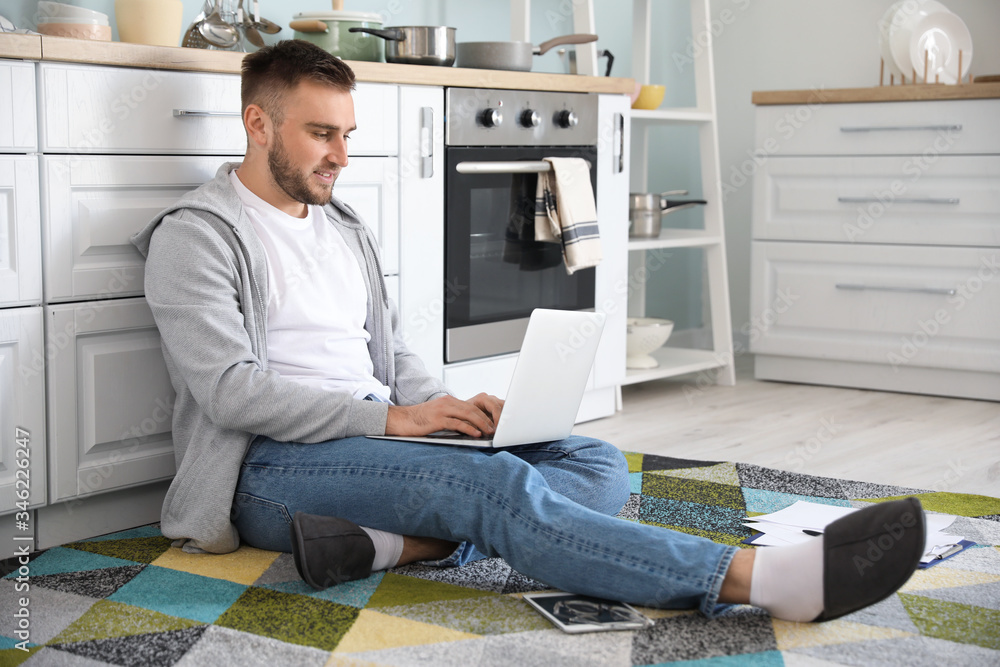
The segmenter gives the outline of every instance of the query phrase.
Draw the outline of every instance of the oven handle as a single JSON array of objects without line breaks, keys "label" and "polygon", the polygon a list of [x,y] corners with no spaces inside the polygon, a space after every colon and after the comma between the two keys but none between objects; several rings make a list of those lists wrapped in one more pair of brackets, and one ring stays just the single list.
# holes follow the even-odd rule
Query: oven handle
[{"label": "oven handle", "polygon": [[[464,174],[494,174],[517,173],[541,173],[551,171],[551,163],[543,161],[509,161],[487,162],[461,162],[456,165],[456,172]],[[586,160],[588,167],[592,167],[591,163]]]}]

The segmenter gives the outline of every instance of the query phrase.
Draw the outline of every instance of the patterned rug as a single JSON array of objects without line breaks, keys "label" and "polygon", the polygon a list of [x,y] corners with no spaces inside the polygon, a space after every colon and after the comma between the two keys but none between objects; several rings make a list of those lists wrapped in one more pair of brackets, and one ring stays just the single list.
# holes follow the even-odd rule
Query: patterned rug
[{"label": "patterned rug", "polygon": [[[626,519],[674,528],[735,546],[752,533],[741,525],[745,516],[776,511],[800,499],[853,508],[905,495],[917,495],[928,511],[959,515],[953,529],[979,545],[914,575],[899,593],[873,607],[829,623],[813,625],[778,621],[751,607],[737,607],[720,619],[708,620],[694,612],[644,610],[656,623],[647,630],[567,635],[549,625],[520,598],[520,593],[545,588],[494,558],[450,571],[411,565],[317,593],[300,581],[289,556],[245,547],[229,555],[189,555],[171,546],[155,527],[144,527],[48,550],[30,562],[29,592],[18,592],[16,571],[0,581],[0,665],[57,665],[61,667],[111,665],[245,666],[346,665],[646,665],[686,663],[709,666],[834,665],[1000,665],[1000,499],[879,485],[795,474],[744,464],[682,460],[629,453],[634,496],[621,515]],[[18,608],[29,609],[29,652],[18,649]]]}]

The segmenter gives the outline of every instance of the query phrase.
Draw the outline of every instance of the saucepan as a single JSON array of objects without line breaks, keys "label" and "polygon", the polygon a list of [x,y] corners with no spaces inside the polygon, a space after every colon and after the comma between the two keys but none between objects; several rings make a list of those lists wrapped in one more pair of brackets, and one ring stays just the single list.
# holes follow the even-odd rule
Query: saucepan
[{"label": "saucepan", "polygon": [[688,195],[688,190],[675,190],[659,194],[639,193],[630,193],[630,237],[655,238],[660,237],[662,216],[697,205],[704,205],[708,202],[704,200],[676,200],[668,197]]},{"label": "saucepan", "polygon": [[542,55],[554,47],[565,44],[582,44],[597,41],[598,36],[591,34],[572,34],[554,38],[535,46],[529,42],[465,42],[457,44],[457,66],[467,68],[493,69],[517,71],[531,71],[533,55]]},{"label": "saucepan", "polygon": [[450,67],[455,63],[456,55],[455,28],[442,26],[403,26],[380,29],[365,27],[350,27],[349,33],[364,33],[385,39],[385,60],[389,63],[395,63],[442,66]]}]

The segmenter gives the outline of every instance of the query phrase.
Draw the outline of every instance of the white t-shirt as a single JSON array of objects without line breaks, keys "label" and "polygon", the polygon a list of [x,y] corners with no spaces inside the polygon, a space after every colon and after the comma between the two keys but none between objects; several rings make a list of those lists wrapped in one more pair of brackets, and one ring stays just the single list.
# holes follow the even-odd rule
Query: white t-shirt
[{"label": "white t-shirt", "polygon": [[327,219],[322,207],[310,205],[305,219],[290,216],[264,201],[244,186],[234,170],[230,178],[266,251],[268,280],[267,349],[269,368],[290,379],[331,391],[346,391],[359,399],[374,394],[387,401],[391,390],[373,377],[373,366],[367,346],[370,336],[365,329],[367,292],[360,266],[339,232]]}]

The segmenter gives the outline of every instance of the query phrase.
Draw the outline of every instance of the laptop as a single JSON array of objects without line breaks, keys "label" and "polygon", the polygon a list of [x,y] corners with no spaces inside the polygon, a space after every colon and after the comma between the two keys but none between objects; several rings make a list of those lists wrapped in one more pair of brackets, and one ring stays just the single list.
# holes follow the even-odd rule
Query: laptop
[{"label": "laptop", "polygon": [[494,434],[488,437],[471,437],[454,431],[444,431],[424,436],[369,436],[375,438],[434,444],[497,448],[565,439],[570,435],[579,410],[604,326],[605,317],[602,313],[541,309],[535,309],[531,315],[506,396],[504,408]]}]

